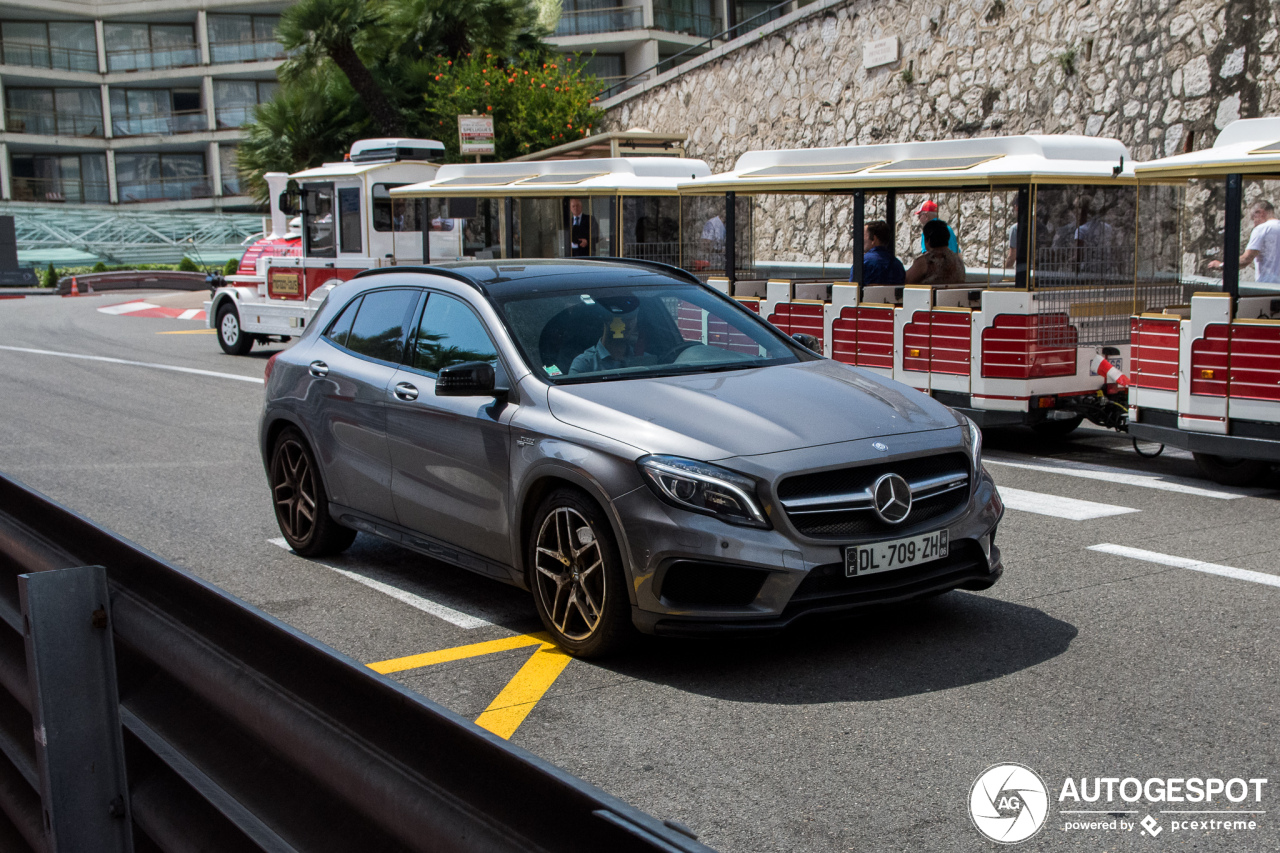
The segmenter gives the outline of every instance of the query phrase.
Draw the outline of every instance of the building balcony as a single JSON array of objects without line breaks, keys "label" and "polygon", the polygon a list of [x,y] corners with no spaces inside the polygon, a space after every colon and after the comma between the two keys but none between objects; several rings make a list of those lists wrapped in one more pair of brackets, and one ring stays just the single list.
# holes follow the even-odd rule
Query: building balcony
[{"label": "building balcony", "polygon": [[107,69],[114,72],[123,71],[152,70],[194,66],[200,65],[200,52],[196,46],[186,46],[157,49],[132,49],[107,51]]},{"label": "building balcony", "polygon": [[554,34],[556,36],[567,36],[586,35],[643,29],[643,8],[638,6],[625,6],[606,8],[563,12]]},{"label": "building balcony", "polygon": [[144,135],[171,135],[209,131],[205,110],[179,111],[165,114],[138,116],[112,116],[112,132],[115,137],[122,137]]},{"label": "building balcony", "polygon": [[720,17],[705,15],[658,6],[654,6],[654,28],[663,31],[707,38],[717,35],[724,29]]},{"label": "building balcony", "polygon": [[98,57],[96,51],[35,44],[6,42],[0,45],[0,59],[7,65],[74,71],[98,72]]},{"label": "building balcony", "polygon": [[273,38],[232,42],[210,42],[210,58],[212,63],[236,63],[281,60],[286,56],[283,46]]},{"label": "building balcony", "polygon": [[163,201],[179,201],[211,198],[213,194],[213,178],[207,175],[195,175],[179,177],[159,177],[142,180],[118,180],[118,194],[121,203],[137,203]]},{"label": "building balcony", "polygon": [[65,178],[47,178],[13,177],[11,183],[13,200],[18,201],[50,202],[55,203],[100,203],[104,204],[109,202],[109,190],[107,181],[89,181]]},{"label": "building balcony", "polygon": [[5,126],[6,132],[55,136],[103,137],[103,123],[101,115],[80,115],[41,111],[9,109],[6,114]]},{"label": "building balcony", "polygon": [[216,119],[216,129],[221,130],[236,129],[254,120],[254,111],[258,105],[246,105],[242,106],[218,108],[215,115]]}]

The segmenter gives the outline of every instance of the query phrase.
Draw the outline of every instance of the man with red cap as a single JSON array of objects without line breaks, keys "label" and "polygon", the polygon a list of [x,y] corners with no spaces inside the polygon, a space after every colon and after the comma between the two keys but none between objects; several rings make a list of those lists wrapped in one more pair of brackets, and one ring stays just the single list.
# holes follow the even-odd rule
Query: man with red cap
[{"label": "man with red cap", "polygon": [[[937,219],[939,209],[937,203],[930,199],[925,199],[913,213],[922,229],[927,222]],[[953,252],[959,254],[958,242],[954,233],[948,224],[944,221],[949,234],[949,243],[948,248]],[[928,250],[922,233],[920,250],[922,254]]]}]

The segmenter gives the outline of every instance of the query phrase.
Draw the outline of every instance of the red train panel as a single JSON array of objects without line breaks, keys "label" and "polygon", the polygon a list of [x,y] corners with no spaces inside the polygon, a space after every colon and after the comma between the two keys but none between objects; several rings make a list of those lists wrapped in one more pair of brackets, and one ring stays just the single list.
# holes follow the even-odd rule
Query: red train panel
[{"label": "red train panel", "polygon": [[1230,397],[1270,401],[1280,401],[1280,325],[1232,324],[1230,332],[1229,391]]},{"label": "red train panel", "polygon": [[1162,319],[1137,317],[1131,319],[1131,360],[1129,376],[1132,386],[1157,390],[1178,391],[1178,369],[1180,356],[1179,341],[1179,318]]},{"label": "red train panel", "polygon": [[777,304],[774,312],[767,319],[780,329],[788,334],[802,333],[812,335],[819,340],[819,351],[823,349],[825,336],[824,323],[824,305],[820,303],[790,302]]},{"label": "red train panel", "polygon": [[982,376],[988,378],[1027,379],[1041,377],[1072,375],[1076,372],[1076,353],[1078,334],[1070,325],[1066,313],[1033,315],[1007,314],[996,315],[993,325],[982,330]]},{"label": "red train panel", "polygon": [[933,311],[930,318],[930,360],[929,364],[931,372],[961,375],[968,375],[970,370],[972,318],[969,312],[955,312]]},{"label": "red train panel", "polygon": [[1191,342],[1190,379],[1190,390],[1193,395],[1224,397],[1228,396],[1229,362],[1231,347],[1230,330],[1227,324],[1210,324],[1205,327],[1204,336]]},{"label": "red train panel", "polygon": [[[894,349],[894,310],[893,306],[881,307],[858,306],[855,310],[856,338],[856,365],[892,370]],[[850,309],[846,308],[842,312],[842,318]]]}]

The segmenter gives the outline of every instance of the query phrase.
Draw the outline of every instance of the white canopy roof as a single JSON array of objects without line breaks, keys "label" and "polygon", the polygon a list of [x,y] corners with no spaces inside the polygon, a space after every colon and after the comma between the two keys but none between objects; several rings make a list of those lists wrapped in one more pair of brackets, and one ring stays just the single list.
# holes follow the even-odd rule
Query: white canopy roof
[{"label": "white canopy roof", "polygon": [[1088,183],[1133,182],[1134,174],[1127,147],[1114,139],[1061,135],[1031,135],[922,142],[914,142],[792,150],[756,151],[744,153],[731,172],[681,184],[681,193],[718,192],[818,192],[826,190],[879,189],[925,189],[969,185],[1005,185],[1021,183]]},{"label": "white canopy roof", "polygon": [[1217,176],[1236,173],[1251,174],[1280,173],[1280,117],[1237,120],[1228,125],[1220,134],[1211,148],[1173,156],[1140,164],[1136,168],[1139,178],[1187,178]]},{"label": "white canopy roof", "polygon": [[443,165],[432,180],[390,190],[393,197],[495,197],[518,196],[528,197],[610,195],[675,195],[680,182],[705,178],[710,175],[710,169],[703,160],[661,157],[636,157]]}]

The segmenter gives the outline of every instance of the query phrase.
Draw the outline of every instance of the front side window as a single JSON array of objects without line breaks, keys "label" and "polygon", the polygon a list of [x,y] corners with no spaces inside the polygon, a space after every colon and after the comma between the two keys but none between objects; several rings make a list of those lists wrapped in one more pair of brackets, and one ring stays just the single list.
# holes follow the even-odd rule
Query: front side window
[{"label": "front side window", "polygon": [[438,293],[429,295],[415,338],[411,365],[414,369],[434,374],[446,367],[462,363],[480,361],[496,364],[497,353],[482,323],[461,300]]},{"label": "front side window", "polygon": [[340,250],[344,253],[360,253],[362,249],[362,236],[360,202],[361,192],[360,188],[344,188],[338,190],[338,201],[340,224]]},{"label": "front side window", "polygon": [[402,359],[404,342],[411,319],[410,314],[417,304],[421,291],[408,289],[369,292],[364,297],[353,323],[345,345],[350,350],[360,355],[386,362],[398,364]]},{"label": "front side window", "polygon": [[517,295],[497,302],[515,340],[534,370],[555,384],[716,372],[798,362],[802,358],[784,338],[739,305],[692,283],[667,282],[616,287],[586,287],[571,291]]}]

